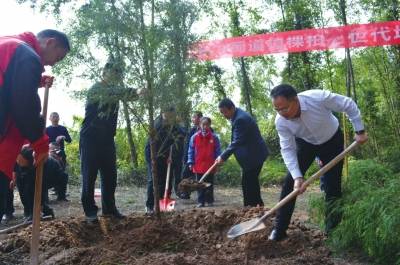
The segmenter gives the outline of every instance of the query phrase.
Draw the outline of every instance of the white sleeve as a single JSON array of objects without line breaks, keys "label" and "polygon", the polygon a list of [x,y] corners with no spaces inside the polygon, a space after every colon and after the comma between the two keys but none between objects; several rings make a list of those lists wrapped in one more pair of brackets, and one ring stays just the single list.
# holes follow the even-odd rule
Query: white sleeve
[{"label": "white sleeve", "polygon": [[280,144],[282,157],[286,166],[291,174],[293,179],[299,178],[303,177],[299,167],[297,155],[297,149],[296,144],[295,137],[288,129],[283,126],[279,126],[277,123],[276,126],[280,140]]},{"label": "white sleeve", "polygon": [[359,108],[356,104],[351,98],[341,95],[325,90],[323,90],[322,98],[324,106],[328,109],[337,112],[345,112],[348,118],[352,124],[355,131],[359,131],[364,129],[364,125],[363,125]]}]

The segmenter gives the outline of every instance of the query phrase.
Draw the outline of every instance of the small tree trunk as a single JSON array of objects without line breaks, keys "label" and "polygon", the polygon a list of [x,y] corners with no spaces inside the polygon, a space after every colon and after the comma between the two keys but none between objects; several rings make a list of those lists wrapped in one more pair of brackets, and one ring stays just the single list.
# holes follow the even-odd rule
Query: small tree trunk
[{"label": "small tree trunk", "polygon": [[128,108],[127,103],[126,101],[122,101],[123,107],[123,111],[126,124],[126,131],[128,140],[129,148],[130,146],[131,161],[134,168],[137,168],[138,166],[137,153],[135,145],[133,138],[131,126],[131,121],[129,116],[129,112]]}]

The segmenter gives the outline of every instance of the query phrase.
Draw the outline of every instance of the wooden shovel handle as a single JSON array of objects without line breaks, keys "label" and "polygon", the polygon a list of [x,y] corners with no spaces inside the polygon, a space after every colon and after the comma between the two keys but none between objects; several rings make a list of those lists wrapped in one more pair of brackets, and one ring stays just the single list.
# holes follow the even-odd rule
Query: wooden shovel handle
[{"label": "wooden shovel handle", "polygon": [[217,162],[213,162],[215,163],[204,173],[202,177],[199,181],[199,183],[203,182],[205,178],[209,175],[218,164]]},{"label": "wooden shovel handle", "polygon": [[[307,187],[315,180],[319,178],[330,169],[334,166],[340,161],[349,153],[355,149],[359,144],[358,142],[354,141],[351,145],[347,147],[344,151],[337,156],[324,166],[318,171],[314,174],[306,181],[305,181],[303,185]],[[299,190],[295,189],[293,191],[280,201],[272,208],[263,215],[260,219],[260,221],[264,220],[267,217],[271,215],[283,206],[288,202],[295,198],[299,194]]]},{"label": "wooden shovel handle", "polygon": [[[30,262],[31,265],[39,265],[39,248],[40,226],[40,213],[41,207],[42,185],[44,161],[42,161],[37,165],[36,170],[35,186],[34,201],[33,213],[32,234],[30,254],[31,259]],[[44,101],[43,103],[42,116],[44,119],[46,125],[47,115],[48,104],[49,92],[49,86],[45,86]]]}]

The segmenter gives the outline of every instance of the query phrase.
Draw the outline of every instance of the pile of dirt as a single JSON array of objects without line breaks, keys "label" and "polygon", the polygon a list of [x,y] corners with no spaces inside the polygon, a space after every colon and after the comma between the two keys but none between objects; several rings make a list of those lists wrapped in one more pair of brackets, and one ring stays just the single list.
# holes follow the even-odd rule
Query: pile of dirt
[{"label": "pile of dirt", "polygon": [[[281,242],[272,242],[267,240],[268,233],[272,227],[272,220],[267,220],[267,229],[245,235],[232,240],[226,237],[226,233],[232,225],[251,219],[262,214],[261,209],[253,208],[238,210],[193,210],[163,214],[161,221],[151,217],[135,214],[121,221],[107,218],[101,218],[99,224],[88,225],[80,218],[72,218],[42,223],[40,254],[41,264],[59,264],[63,265],[76,264],[96,264],[179,265],[198,264],[229,265],[294,264],[339,264],[330,258],[330,251],[323,245],[324,237],[319,230],[311,230],[297,222],[293,223],[289,231],[289,238]],[[0,253],[2,264],[24,264],[29,262],[29,244],[31,228],[27,228],[16,233],[9,235],[7,239],[0,241]]]}]

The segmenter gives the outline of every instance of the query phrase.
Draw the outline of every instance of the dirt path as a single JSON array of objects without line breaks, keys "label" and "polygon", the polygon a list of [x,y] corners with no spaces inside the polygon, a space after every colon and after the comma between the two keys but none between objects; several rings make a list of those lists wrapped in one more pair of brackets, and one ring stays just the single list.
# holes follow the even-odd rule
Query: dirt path
[{"label": "dirt path", "polygon": [[[267,235],[272,227],[272,219],[267,221],[267,229],[232,240],[226,238],[226,232],[232,225],[255,217],[262,213],[261,209],[243,209],[240,189],[216,188],[216,201],[213,207],[207,207],[200,210],[193,207],[197,204],[194,200],[177,200],[177,209],[174,213],[164,214],[161,222],[152,217],[144,217],[144,188],[119,187],[116,196],[117,204],[122,212],[129,215],[126,220],[120,221],[102,217],[98,225],[89,225],[83,222],[83,215],[79,200],[79,189],[72,187],[69,191],[70,202],[51,204],[57,214],[57,220],[42,223],[41,258],[44,264],[122,264],[187,265],[192,264],[229,265],[294,264],[346,264],[358,265],[363,263],[334,257],[324,243],[325,237],[320,231],[307,222],[306,202],[307,196],[301,196],[298,200],[295,217],[289,231],[290,238],[276,244],[267,240]],[[0,264],[26,264],[29,259],[29,247],[30,227],[0,237]],[[271,188],[262,190],[262,195],[267,208],[278,202],[279,188]],[[18,199],[16,205],[16,216],[20,216],[22,212]]]}]

